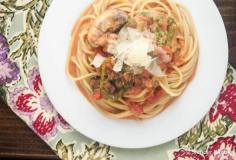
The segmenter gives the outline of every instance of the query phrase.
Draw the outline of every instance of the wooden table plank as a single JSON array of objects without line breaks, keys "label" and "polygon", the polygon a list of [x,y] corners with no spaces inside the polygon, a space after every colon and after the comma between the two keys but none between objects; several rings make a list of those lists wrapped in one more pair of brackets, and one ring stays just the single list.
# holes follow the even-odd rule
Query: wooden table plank
[{"label": "wooden table plank", "polygon": [[[7,159],[5,158],[12,159],[41,159],[54,160],[58,158],[45,143],[24,124],[0,99],[0,159]],[[236,0],[215,0],[215,1],[224,20],[227,31],[229,44],[229,61],[236,69]]]}]

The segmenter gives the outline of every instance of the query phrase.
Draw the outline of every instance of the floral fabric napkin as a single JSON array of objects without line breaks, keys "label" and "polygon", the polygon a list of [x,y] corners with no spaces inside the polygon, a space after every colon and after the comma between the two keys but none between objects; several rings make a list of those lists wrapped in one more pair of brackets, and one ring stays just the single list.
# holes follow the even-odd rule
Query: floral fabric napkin
[{"label": "floral fabric napkin", "polygon": [[183,135],[172,141],[162,145],[146,149],[121,149],[108,146],[93,141],[82,135],[65,122],[61,116],[57,113],[46,94],[41,81],[37,63],[37,46],[40,27],[46,12],[51,2],[50,0],[15,0],[11,1],[0,1],[0,92],[1,96],[8,104],[11,109],[39,136],[52,148],[59,157],[65,160],[137,160],[221,160],[225,159],[230,160],[236,160],[236,71],[229,65],[224,85],[218,98],[207,115],[194,127]]}]

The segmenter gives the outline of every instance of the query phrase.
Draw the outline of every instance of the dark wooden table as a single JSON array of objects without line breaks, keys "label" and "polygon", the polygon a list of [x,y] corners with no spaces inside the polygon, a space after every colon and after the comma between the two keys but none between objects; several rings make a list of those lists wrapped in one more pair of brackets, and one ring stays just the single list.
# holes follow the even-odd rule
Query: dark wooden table
[{"label": "dark wooden table", "polygon": [[[42,159],[53,160],[58,158],[45,143],[24,124],[24,122],[17,117],[1,99],[0,102],[0,159],[35,159]],[[223,17],[227,31],[229,43],[230,52],[229,53],[229,60],[230,64],[236,68],[236,0],[214,0],[220,11]]]}]

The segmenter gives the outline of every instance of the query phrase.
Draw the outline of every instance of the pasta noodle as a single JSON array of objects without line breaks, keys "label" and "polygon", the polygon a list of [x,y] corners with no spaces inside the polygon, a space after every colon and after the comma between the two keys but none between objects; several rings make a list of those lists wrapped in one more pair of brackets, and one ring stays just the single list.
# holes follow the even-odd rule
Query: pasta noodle
[{"label": "pasta noodle", "polygon": [[[194,75],[198,59],[198,39],[193,20],[188,10],[182,5],[173,0],[96,0],[78,19],[72,31],[70,48],[66,66],[67,76],[76,83],[81,91],[98,110],[109,117],[121,119],[124,118],[133,118],[144,119],[153,117],[162,111],[177,97],[181,95]],[[153,76],[151,77],[157,81],[157,85],[156,89],[152,89],[144,88],[138,92],[125,92],[122,96],[115,99],[104,98],[96,99],[92,96],[94,91],[90,83],[92,77],[100,76],[100,88],[102,84],[101,81],[101,68],[100,70],[92,65],[91,64],[98,51],[91,46],[88,37],[91,26],[95,25],[95,20],[105,12],[113,9],[117,9],[126,13],[131,19],[139,15],[154,15],[157,17],[165,17],[162,19],[174,20],[175,31],[170,42],[168,42],[169,50],[171,50],[172,61],[165,65],[160,65],[165,72],[166,76]],[[166,32],[154,33],[161,35]],[[163,44],[159,46],[168,46]],[[167,33],[165,37],[169,37]],[[154,97],[153,101],[150,97]],[[146,103],[151,100],[153,102]]]}]

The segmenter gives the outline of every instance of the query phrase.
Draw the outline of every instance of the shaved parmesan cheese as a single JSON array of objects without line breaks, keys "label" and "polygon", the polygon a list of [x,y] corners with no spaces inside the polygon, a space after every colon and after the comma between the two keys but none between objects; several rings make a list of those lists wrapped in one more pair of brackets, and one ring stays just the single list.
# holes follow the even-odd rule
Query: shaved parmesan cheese
[{"label": "shaved parmesan cheese", "polygon": [[91,63],[91,65],[96,66],[94,67],[99,68],[103,63],[106,58],[100,55],[101,54],[96,54],[96,55]]},{"label": "shaved parmesan cheese", "polygon": [[148,72],[149,72],[155,76],[158,77],[163,77],[167,75],[161,70],[160,66],[156,63],[156,59],[153,59],[150,65],[146,68]]},{"label": "shaved parmesan cheese", "polygon": [[117,72],[121,71],[124,63],[130,66],[131,67],[148,67],[152,61],[152,57],[148,55],[149,52],[154,51],[154,47],[151,40],[147,38],[144,37],[144,32],[139,31],[139,30],[127,27],[123,27],[125,28],[122,28],[118,35],[118,40],[115,44],[108,46],[109,50],[114,55],[117,60],[117,62],[114,67],[113,70]]},{"label": "shaved parmesan cheese", "polygon": [[120,31],[118,35],[118,41],[121,41],[128,40],[128,31],[127,27],[123,27]]},{"label": "shaved parmesan cheese", "polygon": [[149,40],[143,37],[141,37],[133,41],[129,44],[129,48],[127,49],[125,55],[126,53],[125,64],[126,64],[130,66],[135,66],[146,67],[151,63],[152,59],[152,57],[148,55],[148,52],[150,48],[150,45]]},{"label": "shaved parmesan cheese", "polygon": [[128,37],[130,40],[134,40],[138,38],[143,37],[143,32],[138,31],[137,29],[131,28],[128,27],[127,29],[128,33]]},{"label": "shaved parmesan cheese", "polygon": [[148,69],[149,72],[156,76],[164,76],[164,74],[161,70],[159,66],[155,64],[153,58],[147,53],[154,51],[156,46],[153,43],[152,33],[148,31],[143,32],[136,29],[127,27],[123,27],[120,31],[118,35],[118,39],[116,42],[109,45],[108,46],[109,53],[113,54],[116,60],[116,64],[112,67],[115,72],[119,72],[123,69],[123,64],[125,64],[131,67],[131,68],[135,68],[135,70],[138,74],[143,68]]},{"label": "shaved parmesan cheese", "polygon": [[113,67],[113,70],[116,72],[120,72],[122,69],[123,65],[123,61],[119,59],[117,59],[117,61]]}]

